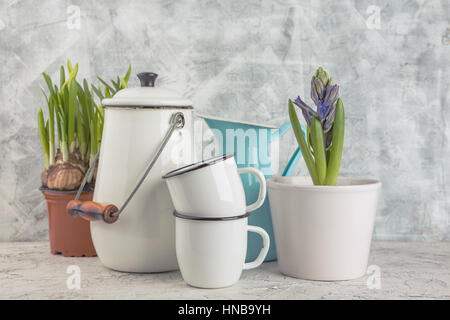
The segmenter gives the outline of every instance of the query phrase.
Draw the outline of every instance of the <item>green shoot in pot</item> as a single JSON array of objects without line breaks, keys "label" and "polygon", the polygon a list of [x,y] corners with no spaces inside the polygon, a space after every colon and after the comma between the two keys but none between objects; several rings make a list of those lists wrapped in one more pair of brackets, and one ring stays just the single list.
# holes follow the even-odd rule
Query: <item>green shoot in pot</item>
[{"label": "green shoot in pot", "polygon": [[345,122],[344,106],[341,99],[339,98],[336,104],[336,113],[333,128],[332,143],[330,149],[330,155],[328,161],[328,165],[326,178],[325,183],[327,185],[335,185],[337,180],[338,175],[342,156],[344,136]]},{"label": "green shoot in pot", "polygon": [[48,169],[49,165],[49,149],[48,134],[47,129],[44,123],[44,121],[43,112],[41,108],[39,108],[38,115],[38,127],[39,135],[43,149],[45,164],[45,168]]},{"label": "green shoot in pot", "polygon": [[[38,112],[38,130],[43,150],[45,162],[45,169],[41,176],[43,186],[57,190],[72,190],[78,188],[88,167],[93,161],[100,147],[104,118],[103,109],[100,102],[96,102],[95,98],[94,89],[101,90],[89,85],[85,78],[81,86],[76,79],[79,67],[76,63],[74,67],[68,59],[67,64],[67,72],[64,66],[59,67],[59,86],[53,83],[51,79],[47,74],[43,73],[44,80],[48,88],[48,95],[43,91],[48,107],[48,119],[45,123],[42,108]],[[130,66],[125,77],[117,81],[113,81],[113,88],[115,93],[126,86],[131,70]],[[93,174],[88,181],[92,183]],[[57,141],[54,140],[57,135]]]}]

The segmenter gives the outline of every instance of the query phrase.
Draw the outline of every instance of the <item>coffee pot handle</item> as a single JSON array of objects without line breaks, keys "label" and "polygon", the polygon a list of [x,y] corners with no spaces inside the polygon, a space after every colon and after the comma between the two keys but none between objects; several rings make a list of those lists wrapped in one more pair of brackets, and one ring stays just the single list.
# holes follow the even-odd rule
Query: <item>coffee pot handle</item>
[{"label": "coffee pot handle", "polygon": [[250,212],[255,210],[262,206],[265,200],[266,196],[266,181],[264,176],[262,172],[255,168],[251,167],[246,167],[244,168],[238,168],[238,173],[240,174],[247,173],[255,175],[260,184],[260,188],[258,198],[255,202],[251,204],[246,207],[246,212]]},{"label": "coffee pot handle", "polygon": [[257,267],[261,265],[266,257],[269,250],[270,244],[270,240],[269,236],[265,230],[259,227],[248,225],[247,227],[247,231],[252,232],[258,233],[262,238],[263,240],[263,245],[257,258],[253,261],[248,263],[244,263],[244,265],[243,269],[246,270],[252,269]]},{"label": "coffee pot handle", "polygon": [[185,124],[185,119],[183,113],[177,112],[171,115],[169,128],[159,146],[156,153],[151,160],[145,172],[137,184],[119,210],[114,204],[108,204],[106,205],[92,201],[83,202],[78,200],[86,182],[88,177],[93,169],[99,156],[98,152],[96,156],[85,176],[74,200],[69,201],[66,207],[68,214],[74,217],[79,217],[91,221],[102,220],[107,223],[113,223],[115,222],[139,189],[159,157],[169,140],[173,132],[177,129],[183,128]]},{"label": "coffee pot handle", "polygon": [[111,204],[104,205],[94,201],[90,201],[70,200],[66,208],[70,216],[75,217],[80,217],[86,220],[91,221],[95,221],[102,220],[109,224],[113,223],[117,220],[119,216],[114,214],[119,211],[115,205]]}]

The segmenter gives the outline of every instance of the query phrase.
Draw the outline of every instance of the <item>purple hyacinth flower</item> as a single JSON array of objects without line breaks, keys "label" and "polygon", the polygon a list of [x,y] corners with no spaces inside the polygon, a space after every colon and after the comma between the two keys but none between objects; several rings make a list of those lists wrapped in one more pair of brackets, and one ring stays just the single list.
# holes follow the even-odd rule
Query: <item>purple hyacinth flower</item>
[{"label": "purple hyacinth flower", "polygon": [[329,113],[327,116],[324,124],[323,127],[324,132],[328,132],[332,126],[334,122],[335,116],[336,106],[337,105],[333,104]]},{"label": "purple hyacinth flower", "polygon": [[299,107],[300,107],[301,110],[306,122],[307,122],[308,126],[311,125],[311,115],[315,115],[316,113],[314,110],[301,100],[301,99],[298,95],[297,99],[292,102]]},{"label": "purple hyacinth flower", "polygon": [[332,142],[332,134],[327,134],[326,136],[325,143],[325,147],[327,151],[330,147]]},{"label": "purple hyacinth flower", "polygon": [[324,104],[328,106],[332,106],[337,100],[339,95],[339,86],[337,85],[328,85],[327,88],[325,96],[323,100]]},{"label": "purple hyacinth flower", "polygon": [[319,101],[317,105],[317,115],[319,120],[321,121],[325,120],[327,115],[328,115],[330,108],[330,107],[320,101]]},{"label": "purple hyacinth flower", "polygon": [[328,77],[328,74],[320,66],[311,80],[311,88],[310,92],[311,98],[316,106],[316,111],[314,110],[298,97],[293,103],[297,105],[302,111],[304,117],[309,127],[311,124],[311,120],[312,116],[316,116],[321,123],[324,133],[329,132],[333,125],[335,116],[335,104],[339,96],[339,86],[334,84],[333,79]]},{"label": "purple hyacinth flower", "polygon": [[315,104],[317,105],[318,102],[322,100],[325,95],[324,85],[323,84],[319,78],[313,77],[311,81],[311,97]]},{"label": "purple hyacinth flower", "polygon": [[312,125],[311,124],[311,115],[306,111],[302,109],[302,113],[308,126]]},{"label": "purple hyacinth flower", "polygon": [[313,84],[313,80],[311,83],[311,90],[310,94],[311,98],[314,102],[316,104],[318,103],[319,99],[317,92],[315,89],[314,85]]},{"label": "purple hyacinth flower", "polygon": [[339,86],[337,85],[333,85],[335,86],[328,85],[326,91],[325,97],[324,97],[323,101],[319,101],[316,105],[317,105],[317,111],[319,120],[322,121],[326,119],[336,101],[337,101],[339,93]]}]

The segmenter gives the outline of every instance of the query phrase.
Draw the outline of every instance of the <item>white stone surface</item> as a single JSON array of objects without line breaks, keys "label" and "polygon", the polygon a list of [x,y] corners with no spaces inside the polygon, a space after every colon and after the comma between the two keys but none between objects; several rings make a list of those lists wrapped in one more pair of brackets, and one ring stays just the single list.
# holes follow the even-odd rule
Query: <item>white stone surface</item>
[{"label": "white stone surface", "polygon": [[[230,288],[208,290],[194,288],[184,284],[180,272],[173,272],[154,274],[132,274],[113,271],[102,266],[98,258],[66,258],[49,254],[48,242],[26,242],[24,243],[0,243],[0,299],[408,299],[450,299],[450,243],[413,243],[375,242],[372,247],[369,265],[377,265],[381,270],[381,289],[370,289],[367,285],[369,275],[356,280],[337,282],[321,282],[301,280],[283,276],[278,270],[276,262],[265,263],[260,268],[244,272],[239,282]],[[69,265],[78,265],[81,271],[81,290],[67,289],[66,281],[70,275],[66,273]]]}]

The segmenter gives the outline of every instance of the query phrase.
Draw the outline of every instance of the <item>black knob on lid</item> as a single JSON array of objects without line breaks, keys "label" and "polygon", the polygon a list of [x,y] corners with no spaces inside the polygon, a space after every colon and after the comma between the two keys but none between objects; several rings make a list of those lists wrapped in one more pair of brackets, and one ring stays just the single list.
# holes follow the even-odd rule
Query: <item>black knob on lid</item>
[{"label": "black knob on lid", "polygon": [[137,74],[141,84],[141,87],[154,87],[155,82],[157,77],[158,77],[158,74],[151,72],[144,72]]}]

